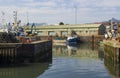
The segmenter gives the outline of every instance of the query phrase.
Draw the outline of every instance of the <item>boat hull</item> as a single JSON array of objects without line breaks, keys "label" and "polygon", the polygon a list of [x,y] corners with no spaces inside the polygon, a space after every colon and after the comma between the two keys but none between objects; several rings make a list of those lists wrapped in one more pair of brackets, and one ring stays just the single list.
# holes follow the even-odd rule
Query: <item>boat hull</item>
[{"label": "boat hull", "polygon": [[77,38],[73,38],[73,39],[66,40],[66,44],[69,45],[73,45],[78,43],[78,42]]}]

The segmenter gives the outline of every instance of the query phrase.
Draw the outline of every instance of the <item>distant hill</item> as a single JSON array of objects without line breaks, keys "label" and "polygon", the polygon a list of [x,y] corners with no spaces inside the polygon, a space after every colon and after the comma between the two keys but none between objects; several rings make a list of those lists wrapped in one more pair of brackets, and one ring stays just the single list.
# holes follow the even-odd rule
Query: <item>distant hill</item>
[{"label": "distant hill", "polygon": [[[46,23],[35,23],[34,22],[35,26],[46,26],[48,24]],[[34,23],[29,23],[29,26],[32,26],[33,24]],[[27,25],[27,24],[26,23],[26,25]]]},{"label": "distant hill", "polygon": [[119,20],[115,18],[112,18],[107,21],[98,22],[94,22],[94,24],[110,24],[112,20],[113,23],[120,23],[120,20]]},{"label": "distant hill", "polygon": [[36,26],[46,26],[48,24],[46,23],[35,23]]},{"label": "distant hill", "polygon": [[111,22],[111,21],[116,23],[120,22],[120,20],[113,18],[111,19],[107,22]]}]

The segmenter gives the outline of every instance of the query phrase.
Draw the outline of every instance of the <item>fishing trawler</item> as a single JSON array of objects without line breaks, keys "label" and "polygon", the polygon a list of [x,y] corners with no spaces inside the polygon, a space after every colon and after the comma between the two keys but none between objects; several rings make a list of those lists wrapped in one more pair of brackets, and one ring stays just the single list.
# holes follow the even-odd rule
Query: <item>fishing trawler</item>
[{"label": "fishing trawler", "polygon": [[76,38],[78,37],[74,37],[70,36],[68,37],[67,38],[66,43],[69,44],[77,44],[78,39]]},{"label": "fishing trawler", "polygon": [[76,44],[80,41],[79,40],[75,31],[71,31],[71,33],[67,38],[66,43],[67,45]]}]

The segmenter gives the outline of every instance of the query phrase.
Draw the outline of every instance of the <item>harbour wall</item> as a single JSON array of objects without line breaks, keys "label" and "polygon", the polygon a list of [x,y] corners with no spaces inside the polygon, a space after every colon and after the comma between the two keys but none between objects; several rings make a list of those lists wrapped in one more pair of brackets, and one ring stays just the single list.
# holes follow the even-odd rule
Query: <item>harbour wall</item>
[{"label": "harbour wall", "polygon": [[120,77],[120,43],[114,40],[110,41],[109,40],[105,40],[101,43],[103,44],[104,58],[104,63],[107,70],[113,77],[113,78]]},{"label": "harbour wall", "polygon": [[[80,42],[99,42],[99,41],[102,41],[104,39],[104,35],[92,35],[92,36],[78,36],[78,38]],[[67,37],[56,37],[56,36],[39,36],[41,40],[53,40],[54,43],[54,40],[57,40],[58,42],[63,42],[63,41],[66,41]],[[59,40],[59,41],[58,40]],[[55,41],[56,42],[56,41]]]},{"label": "harbour wall", "polygon": [[42,62],[51,61],[52,59],[52,41],[44,40],[45,41],[41,40],[43,41],[36,41],[29,44],[15,43],[0,43],[0,64],[4,64],[8,63],[6,64],[13,63],[17,63],[32,62]]}]

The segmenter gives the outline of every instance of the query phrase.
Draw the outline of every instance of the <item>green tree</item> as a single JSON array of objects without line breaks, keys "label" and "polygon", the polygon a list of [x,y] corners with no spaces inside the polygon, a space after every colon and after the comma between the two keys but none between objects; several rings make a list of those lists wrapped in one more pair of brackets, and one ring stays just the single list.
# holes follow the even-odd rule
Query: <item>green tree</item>
[{"label": "green tree", "polygon": [[64,23],[62,22],[60,22],[59,25],[64,25]]}]

